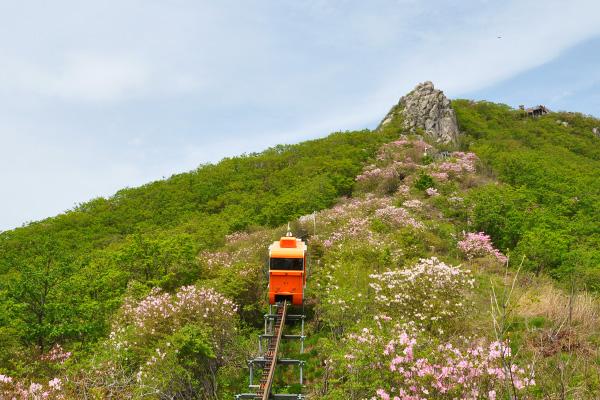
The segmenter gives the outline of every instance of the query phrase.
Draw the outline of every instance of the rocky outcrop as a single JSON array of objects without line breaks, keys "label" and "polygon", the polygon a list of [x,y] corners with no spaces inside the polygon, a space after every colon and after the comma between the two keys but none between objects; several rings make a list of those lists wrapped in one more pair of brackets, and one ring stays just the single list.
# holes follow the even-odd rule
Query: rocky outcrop
[{"label": "rocky outcrop", "polygon": [[459,131],[456,116],[454,111],[451,107],[450,101],[441,90],[435,89],[432,82],[428,81],[423,83],[418,84],[413,91],[402,97],[397,105],[393,107],[380,124],[379,128],[389,123],[397,116],[401,116],[403,127],[412,132],[416,132],[419,128],[435,140],[442,143],[449,143],[458,141]]},{"label": "rocky outcrop", "polygon": [[598,137],[600,138],[600,129],[599,127],[595,127],[592,129],[592,133]]}]

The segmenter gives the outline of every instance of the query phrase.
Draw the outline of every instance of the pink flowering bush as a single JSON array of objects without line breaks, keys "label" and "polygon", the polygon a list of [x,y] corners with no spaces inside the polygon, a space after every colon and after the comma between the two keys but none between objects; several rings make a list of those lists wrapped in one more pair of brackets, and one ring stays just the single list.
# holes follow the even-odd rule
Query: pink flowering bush
[{"label": "pink flowering bush", "polygon": [[60,344],[55,344],[50,350],[49,352],[41,356],[41,360],[53,363],[64,364],[66,360],[67,360],[71,357],[72,353],[64,350]]},{"label": "pink flowering bush", "polygon": [[426,189],[425,192],[428,196],[433,197],[438,196],[439,194],[437,190],[437,189],[430,187]]},{"label": "pink flowering bush", "polygon": [[31,382],[27,383],[23,381],[19,381],[8,376],[0,374],[0,399],[23,400],[61,400],[69,398],[63,387],[62,380],[58,378],[54,378],[47,382],[42,384],[42,383]]},{"label": "pink flowering bush", "polygon": [[207,266],[211,269],[219,267],[231,268],[234,258],[228,252],[222,251],[217,251],[213,252],[209,251],[204,251],[200,254],[200,258],[206,262]]},{"label": "pink flowering bush", "polygon": [[509,387],[508,393],[519,393],[535,384],[532,370],[526,370],[511,362],[511,350],[506,343],[494,342],[487,344],[474,344],[461,349],[450,343],[439,344],[433,351],[420,343],[419,338],[402,331],[396,338],[389,341],[381,353],[384,359],[385,366],[391,372],[385,386],[376,391],[377,397],[382,400],[395,399],[407,400],[436,399],[450,399],[461,398],[466,400],[495,399]]},{"label": "pink flowering bush", "polygon": [[335,244],[340,243],[349,239],[356,239],[361,238],[369,242],[374,242],[373,233],[369,228],[370,220],[366,217],[353,217],[344,225],[333,232],[330,237],[324,240],[323,244],[326,248],[330,248]]},{"label": "pink flowering bush", "polygon": [[394,160],[398,159],[398,156],[402,154],[402,150],[410,145],[410,141],[406,139],[402,138],[395,141],[385,144],[381,146],[377,154],[377,160],[383,161],[390,160]]},{"label": "pink flowering bush", "polygon": [[137,303],[128,300],[123,307],[123,322],[135,326],[136,336],[154,336],[166,331],[173,331],[187,323],[201,321],[212,326],[219,326],[225,321],[230,321],[228,325],[221,327],[222,332],[232,323],[238,307],[221,294],[210,288],[204,288],[200,289],[192,285],[180,288],[175,295],[170,295],[155,287],[148,296]]},{"label": "pink flowering bush", "polygon": [[382,161],[405,161],[419,160],[425,152],[432,148],[432,146],[420,139],[409,139],[406,137],[401,137],[400,139],[383,145],[379,150],[377,156],[377,160]]},{"label": "pink flowering bush", "polygon": [[250,238],[250,234],[248,232],[242,231],[237,231],[232,233],[225,236],[225,241],[229,244],[236,242],[247,240]]},{"label": "pink flowering bush", "polygon": [[374,165],[367,166],[360,175],[355,178],[359,182],[371,180],[375,180],[380,181],[380,180],[397,178],[398,174],[396,170],[394,165],[386,167],[378,167]]},{"label": "pink flowering bush", "polygon": [[431,172],[429,175],[433,178],[439,182],[444,182],[448,181],[449,177],[447,172]]},{"label": "pink flowering bush", "polygon": [[436,170],[437,172],[446,174],[446,176],[451,175],[456,176],[467,173],[474,173],[476,170],[476,164],[479,158],[474,153],[468,152],[469,153],[461,152],[453,152],[451,155],[452,158],[439,164],[432,164],[432,168]]},{"label": "pink flowering bush", "polygon": [[242,247],[233,251],[227,251],[223,250],[219,251],[203,251],[200,255],[200,259],[203,260],[211,271],[221,268],[231,269],[234,264],[244,261],[253,256],[254,249],[246,247]]},{"label": "pink flowering bush", "polygon": [[392,206],[390,205],[375,211],[375,216],[380,219],[396,227],[406,226],[408,227],[412,227],[416,229],[423,229],[424,227],[423,223],[419,221],[412,217],[406,209],[399,207]]},{"label": "pink flowering bush", "polygon": [[144,397],[149,393],[160,393],[167,398],[178,398],[182,397],[201,398],[203,393],[212,393],[216,385],[216,372],[240,354],[234,343],[237,332],[237,307],[232,301],[213,289],[184,286],[171,295],[155,287],[145,298],[140,300],[126,299],[119,318],[115,322],[104,349],[92,367],[92,379],[88,378],[76,380],[75,385],[79,392],[100,391],[105,398],[121,398]]},{"label": "pink flowering bush", "polygon": [[[47,381],[40,378],[33,380],[19,379],[2,374],[0,374],[0,399],[27,400],[55,400],[73,398],[63,385],[63,381],[68,380],[68,378],[62,377],[61,378],[55,377]],[[48,352],[41,355],[39,359],[44,362],[45,367],[56,367],[64,373],[63,364],[71,357],[72,353],[64,350],[60,344],[55,344]]]},{"label": "pink flowering bush", "polygon": [[519,396],[535,384],[531,367],[523,368],[515,363],[508,343],[474,338],[464,338],[454,342],[438,340],[420,331],[413,322],[399,323],[385,314],[376,314],[373,318],[374,324],[348,334],[333,352],[335,356],[328,362],[329,374],[344,377],[333,391],[337,393],[353,393],[355,398],[416,400],[429,399],[501,399],[508,393]]},{"label": "pink flowering bush", "polygon": [[[356,178],[359,191],[366,192],[377,192],[381,194],[392,194],[400,187],[407,186],[415,181],[417,175],[421,176],[426,175],[430,181],[426,187],[417,183],[416,186],[422,190],[432,186],[435,182],[444,183],[451,179],[475,172],[477,159],[474,153],[456,152],[451,153],[451,157],[441,162],[434,162],[431,153],[432,146],[420,139],[410,139],[404,137],[400,139],[382,146],[377,155],[376,162],[367,166]],[[406,196],[404,187],[397,195]],[[419,170],[421,174],[414,174]]]},{"label": "pink flowering bush", "polygon": [[406,321],[412,321],[419,326],[442,333],[444,328],[456,318],[462,315],[467,308],[467,299],[468,291],[473,287],[474,281],[470,272],[458,266],[451,266],[434,257],[427,259],[422,259],[414,265],[409,267],[370,275],[371,281],[370,286],[374,291],[374,302],[376,307],[383,312],[398,314]]},{"label": "pink flowering bush", "polygon": [[409,186],[405,184],[401,184],[397,189],[396,194],[397,196],[406,198],[410,193],[410,188]]},{"label": "pink flowering bush", "polygon": [[412,200],[407,200],[402,203],[402,206],[408,208],[417,210],[422,208],[424,203],[417,199],[410,199]]},{"label": "pink flowering bush", "polygon": [[379,239],[371,229],[371,223],[374,217],[383,222],[393,227],[411,227],[417,229],[424,229],[423,223],[410,215],[410,213],[404,208],[391,205],[391,198],[387,197],[380,198],[371,196],[361,199],[354,199],[351,201],[339,204],[332,209],[324,212],[316,216],[317,220],[322,219],[328,222],[333,222],[339,227],[329,234],[323,242],[324,247],[328,248],[352,240],[361,240],[374,246],[378,246],[380,243]]},{"label": "pink flowering bush", "polygon": [[391,199],[384,197],[377,197],[372,194],[369,194],[364,197],[361,197],[349,199],[342,199],[342,201],[330,209],[318,213],[316,217],[317,222],[322,221],[324,222],[326,226],[342,224],[347,222],[351,217],[364,217],[378,209],[391,204]]},{"label": "pink flowering bush", "polygon": [[[387,207],[391,204],[391,198],[369,195],[362,198],[357,198],[343,201],[331,209],[319,213],[315,216],[319,230],[325,230],[323,245],[327,248],[340,244],[351,239],[358,239],[376,246],[377,242],[373,232],[370,230],[371,219],[371,215],[379,209]],[[331,227],[335,227],[332,232]]]},{"label": "pink flowering bush", "polygon": [[375,191],[384,194],[393,193],[400,183],[401,177],[404,173],[403,170],[411,167],[400,162],[395,161],[388,165],[384,166],[369,165],[365,168],[362,173],[356,177],[357,186],[361,192],[371,192]]},{"label": "pink flowering bush", "polygon": [[470,260],[477,257],[482,257],[490,255],[503,264],[507,262],[507,257],[492,245],[490,236],[481,231],[477,233],[467,233],[463,240],[459,241],[457,245],[459,250]]},{"label": "pink flowering bush", "polygon": [[415,170],[425,168],[425,166],[418,164],[422,159],[431,146],[422,140],[410,140],[406,138],[402,138],[384,145],[380,148],[376,158],[376,163],[366,166],[361,173],[356,178],[359,190],[365,192],[371,192],[376,191],[382,194],[391,194],[395,192],[405,177],[411,175]]}]

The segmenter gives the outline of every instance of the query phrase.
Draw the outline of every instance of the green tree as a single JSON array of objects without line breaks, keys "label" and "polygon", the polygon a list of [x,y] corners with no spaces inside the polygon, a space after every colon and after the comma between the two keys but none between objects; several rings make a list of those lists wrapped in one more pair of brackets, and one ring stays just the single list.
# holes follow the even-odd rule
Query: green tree
[{"label": "green tree", "polygon": [[17,268],[16,278],[10,284],[10,294],[16,303],[25,306],[20,308],[22,312],[22,318],[26,325],[23,335],[26,341],[30,341],[36,344],[40,353],[48,349],[50,343],[56,336],[56,326],[64,322],[57,318],[61,310],[66,306],[61,300],[61,289],[72,272],[72,259],[59,242],[52,239],[47,239],[32,243],[28,250],[30,257],[20,262]]},{"label": "green tree", "polygon": [[560,266],[567,253],[568,247],[567,235],[563,232],[557,231],[540,226],[538,226],[533,229],[526,232],[523,236],[515,250],[515,254],[525,256],[532,269],[538,274],[542,272],[552,270]]}]

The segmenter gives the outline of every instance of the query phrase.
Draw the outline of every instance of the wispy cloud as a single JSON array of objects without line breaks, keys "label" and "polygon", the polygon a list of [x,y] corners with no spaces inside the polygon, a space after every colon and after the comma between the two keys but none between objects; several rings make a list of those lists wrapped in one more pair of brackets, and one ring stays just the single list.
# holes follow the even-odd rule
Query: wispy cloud
[{"label": "wispy cloud", "polygon": [[76,101],[119,101],[134,96],[138,93],[142,93],[149,83],[150,73],[148,67],[138,60],[122,56],[79,53],[68,56],[60,66],[44,70],[38,69],[34,66],[22,70],[20,82],[24,89],[44,95]]},{"label": "wispy cloud", "polygon": [[4,88],[22,95],[45,97],[74,102],[80,101],[89,102],[121,102],[146,96],[189,93],[200,89],[203,85],[198,78],[186,74],[164,75],[160,71],[154,70],[152,63],[135,57],[117,54],[104,54],[80,52],[75,54],[69,54],[57,62],[46,64],[34,64],[17,60],[0,67],[0,73],[4,78],[0,82]]},{"label": "wispy cloud", "polygon": [[[246,151],[255,151],[280,142],[293,142],[337,130],[373,127],[399,97],[420,81],[432,80],[452,97],[480,90],[563,56],[568,48],[600,34],[600,3],[590,0],[557,1],[457,2],[404,0],[279,2],[275,1],[170,2],[122,1],[109,0],[95,3],[54,1],[51,6],[31,7],[18,2],[0,3],[0,174],[12,196],[3,198],[0,210],[0,229],[55,213],[96,195],[108,195],[123,186],[130,186],[195,167],[202,162]],[[579,80],[577,88],[561,85],[561,92],[586,91]]]}]

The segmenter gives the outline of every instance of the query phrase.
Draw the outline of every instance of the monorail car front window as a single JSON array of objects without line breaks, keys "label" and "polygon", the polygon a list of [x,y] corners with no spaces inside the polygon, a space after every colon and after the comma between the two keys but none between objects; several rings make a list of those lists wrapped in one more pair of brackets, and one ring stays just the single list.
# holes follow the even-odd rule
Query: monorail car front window
[{"label": "monorail car front window", "polygon": [[303,270],[303,258],[270,258],[270,270]]}]

